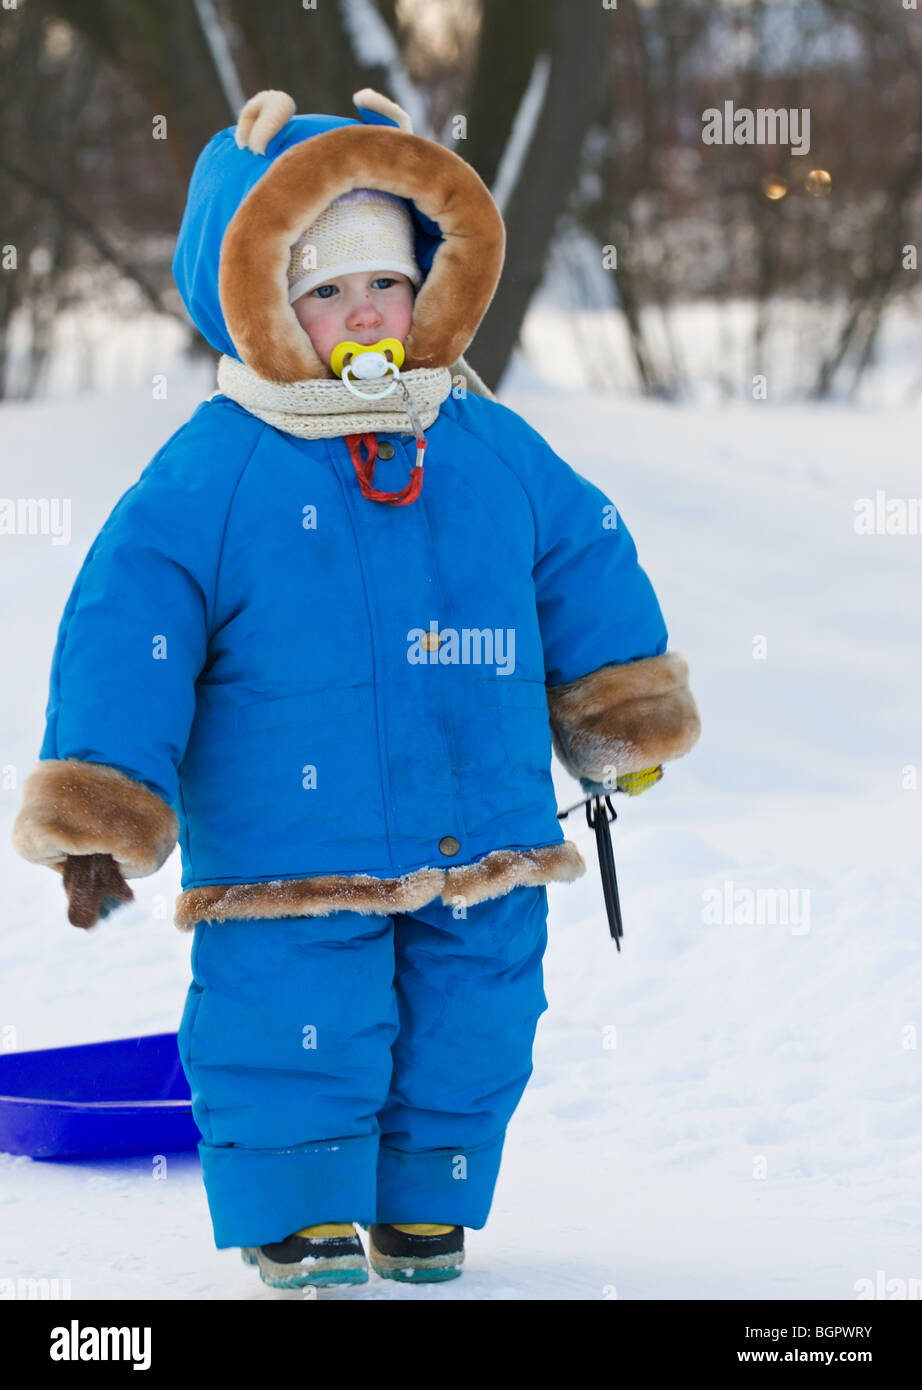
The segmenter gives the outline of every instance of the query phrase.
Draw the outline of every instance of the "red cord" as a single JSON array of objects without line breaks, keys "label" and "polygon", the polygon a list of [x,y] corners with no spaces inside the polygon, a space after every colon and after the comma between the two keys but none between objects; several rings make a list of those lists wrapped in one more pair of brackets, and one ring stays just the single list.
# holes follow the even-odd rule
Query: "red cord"
[{"label": "red cord", "polygon": [[[384,502],[394,505],[405,505],[415,500],[420,493],[423,477],[423,466],[413,466],[410,482],[400,492],[386,492],[374,487],[373,482],[375,464],[377,457],[378,443],[376,433],[346,435],[345,437],[362,493],[369,500]],[[368,459],[362,460],[360,446],[363,442],[368,452]]]}]

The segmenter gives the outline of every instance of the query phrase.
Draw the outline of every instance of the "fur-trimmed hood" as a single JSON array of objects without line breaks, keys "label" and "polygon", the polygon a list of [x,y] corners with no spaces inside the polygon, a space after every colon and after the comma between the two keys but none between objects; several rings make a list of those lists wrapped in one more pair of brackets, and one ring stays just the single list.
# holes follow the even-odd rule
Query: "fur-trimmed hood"
[{"label": "fur-trimmed hood", "polygon": [[393,101],[365,88],[353,97],[360,119],[294,114],[294,101],[282,92],[260,92],[243,106],[238,123],[217,133],[203,150],[194,169],[173,262],[175,281],[193,322],[214,349],[239,360],[268,381],[286,382],[334,376],[314,349],[288,301],[286,272],[292,243],[338,195],[359,187],[378,187],[408,200],[414,222],[416,258],[424,277],[416,298],[412,330],[406,342],[405,369],[453,366],[471,342],[496,289],[504,258],[505,234],[501,215],[484,183],[471,166],[452,151],[412,133],[409,117]]}]

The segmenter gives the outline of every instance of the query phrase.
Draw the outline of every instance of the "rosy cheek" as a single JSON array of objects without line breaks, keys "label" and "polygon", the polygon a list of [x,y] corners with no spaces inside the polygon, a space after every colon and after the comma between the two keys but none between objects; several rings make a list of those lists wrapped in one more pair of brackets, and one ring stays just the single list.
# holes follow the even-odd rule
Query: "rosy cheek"
[{"label": "rosy cheek", "polygon": [[317,327],[324,328],[333,316],[326,301],[321,300],[307,299],[299,316],[302,326],[312,328]]},{"label": "rosy cheek", "polygon": [[310,321],[310,333],[324,343],[331,341],[335,344],[341,335],[337,322],[335,314],[327,311],[313,315]]}]

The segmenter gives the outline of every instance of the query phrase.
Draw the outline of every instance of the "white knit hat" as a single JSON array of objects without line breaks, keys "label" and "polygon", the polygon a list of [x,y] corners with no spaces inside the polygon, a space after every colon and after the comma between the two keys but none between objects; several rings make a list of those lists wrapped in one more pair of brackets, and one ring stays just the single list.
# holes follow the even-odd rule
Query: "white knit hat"
[{"label": "white knit hat", "polygon": [[298,238],[292,247],[288,270],[289,304],[309,290],[337,276],[364,270],[378,270],[404,273],[418,289],[422,276],[414,256],[413,223],[405,200],[382,190],[362,188],[350,191],[335,199]]}]

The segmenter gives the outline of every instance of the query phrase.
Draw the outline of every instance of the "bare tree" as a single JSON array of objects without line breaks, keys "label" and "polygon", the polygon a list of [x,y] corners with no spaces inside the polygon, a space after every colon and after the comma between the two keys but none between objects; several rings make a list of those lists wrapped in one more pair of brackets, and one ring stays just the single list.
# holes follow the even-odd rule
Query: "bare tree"
[{"label": "bare tree", "polygon": [[603,94],[609,47],[609,13],[599,5],[574,7],[565,0],[551,0],[547,33],[550,67],[544,99],[514,185],[504,211],[508,246],[506,263],[500,285],[478,333],[473,360],[487,384],[497,385],[515,346],[526,311],[540,283],[559,217],[578,181],[583,145]]},{"label": "bare tree", "polygon": [[203,141],[234,119],[229,112],[217,68],[194,6],[187,0],[104,0],[31,0],[46,16],[64,19],[104,61],[127,76],[146,105],[148,116],[147,131],[154,116],[166,116],[169,137],[161,143],[173,169],[173,211],[181,213],[186,187]]}]

